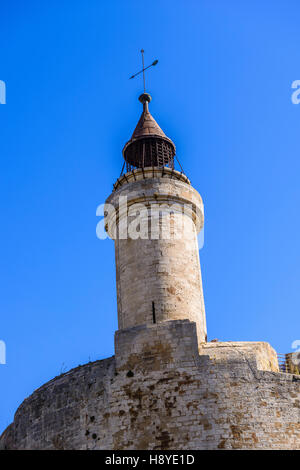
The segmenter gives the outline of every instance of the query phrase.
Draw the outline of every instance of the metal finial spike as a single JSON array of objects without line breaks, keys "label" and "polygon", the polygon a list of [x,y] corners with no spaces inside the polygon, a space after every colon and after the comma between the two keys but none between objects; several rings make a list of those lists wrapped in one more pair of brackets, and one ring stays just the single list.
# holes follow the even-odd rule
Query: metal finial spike
[{"label": "metal finial spike", "polygon": [[146,92],[145,83],[145,75],[144,60],[144,51],[143,49],[141,50],[142,58],[143,76],[144,92],[144,93]]}]

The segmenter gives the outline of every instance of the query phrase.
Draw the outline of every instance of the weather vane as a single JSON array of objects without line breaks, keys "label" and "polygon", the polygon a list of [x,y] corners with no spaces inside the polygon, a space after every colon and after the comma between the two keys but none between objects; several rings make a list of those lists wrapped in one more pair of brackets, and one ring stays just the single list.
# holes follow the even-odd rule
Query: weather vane
[{"label": "weather vane", "polygon": [[141,73],[143,73],[143,77],[144,93],[146,92],[145,81],[145,70],[146,70],[151,67],[156,65],[158,62],[158,60],[154,60],[154,62],[148,66],[146,67],[144,67],[144,51],[142,48],[141,52],[142,56],[142,61],[143,69],[138,72],[130,77],[129,79],[132,79]]}]

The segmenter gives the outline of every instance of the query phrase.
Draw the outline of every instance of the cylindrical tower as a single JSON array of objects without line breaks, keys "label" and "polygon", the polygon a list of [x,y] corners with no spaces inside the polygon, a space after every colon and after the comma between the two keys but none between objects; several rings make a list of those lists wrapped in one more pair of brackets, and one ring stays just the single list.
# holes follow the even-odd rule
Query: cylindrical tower
[{"label": "cylindrical tower", "polygon": [[125,146],[123,152],[128,171],[116,181],[113,192],[106,201],[106,228],[110,237],[115,240],[118,313],[119,330],[143,324],[158,323],[171,320],[188,319],[196,323],[198,342],[206,342],[206,325],[197,235],[203,226],[203,205],[201,197],[184,174],[174,170],[175,145],[164,134],[149,112],[148,103],[151,99],[150,95],[144,94],[139,98],[143,103],[143,113],[130,141]]}]

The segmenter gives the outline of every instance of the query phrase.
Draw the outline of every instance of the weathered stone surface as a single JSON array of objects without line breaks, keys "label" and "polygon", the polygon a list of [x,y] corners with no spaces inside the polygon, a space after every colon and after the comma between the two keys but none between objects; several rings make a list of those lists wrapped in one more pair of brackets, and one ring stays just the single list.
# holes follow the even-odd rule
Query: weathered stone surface
[{"label": "weathered stone surface", "polygon": [[[116,356],[79,367],[54,379],[37,390],[23,402],[16,413],[14,422],[1,437],[2,447],[25,449],[300,449],[300,381],[298,376],[258,369],[262,366],[273,368],[275,364],[261,359],[269,355],[272,359],[272,349],[265,343],[208,343],[198,352],[195,323],[183,320],[165,322],[155,325],[144,325],[116,332]],[[258,352],[252,355],[257,347]]]},{"label": "weathered stone surface", "polygon": [[206,341],[206,324],[197,234],[203,225],[203,203],[200,195],[189,183],[187,179],[179,174],[174,178],[171,171],[162,176],[163,169],[149,169],[134,171],[134,176],[126,176],[128,183],[123,178],[122,185],[106,201],[116,209],[116,214],[107,218],[108,233],[113,237],[115,232],[115,228],[128,223],[128,211],[120,207],[120,197],[127,198],[127,207],[131,210],[141,204],[150,210],[140,218],[145,228],[151,227],[147,237],[135,239],[128,237],[124,239],[116,237],[115,241],[118,317],[119,329],[153,323],[153,307],[155,311],[156,322],[181,319],[188,319],[196,323],[199,343]]},{"label": "weathered stone surface", "polygon": [[260,370],[267,370],[277,372],[279,372],[277,353],[267,342],[210,342],[201,344],[199,348],[199,354],[204,355],[209,355],[212,360],[221,362],[228,361],[234,362],[236,359],[239,363],[243,357],[249,364],[252,363]]}]

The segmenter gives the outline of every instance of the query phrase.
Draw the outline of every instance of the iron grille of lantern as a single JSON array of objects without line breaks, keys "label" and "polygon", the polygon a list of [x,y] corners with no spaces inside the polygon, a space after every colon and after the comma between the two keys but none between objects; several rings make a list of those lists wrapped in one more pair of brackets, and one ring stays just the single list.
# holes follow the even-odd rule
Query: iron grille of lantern
[{"label": "iron grille of lantern", "polygon": [[163,139],[153,138],[148,138],[146,139],[141,139],[133,142],[125,149],[124,156],[126,163],[126,172],[131,171],[136,168],[157,167],[163,167],[165,166],[174,169],[174,149],[171,143]]}]

